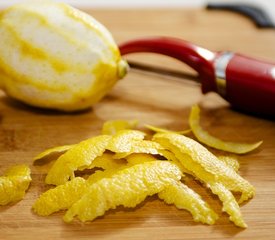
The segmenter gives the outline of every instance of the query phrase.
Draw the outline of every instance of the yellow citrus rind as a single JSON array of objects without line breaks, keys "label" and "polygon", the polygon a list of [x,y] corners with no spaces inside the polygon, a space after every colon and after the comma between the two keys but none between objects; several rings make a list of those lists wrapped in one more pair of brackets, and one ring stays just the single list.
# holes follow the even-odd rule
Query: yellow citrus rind
[{"label": "yellow citrus rind", "polygon": [[234,153],[240,154],[244,154],[254,150],[259,147],[262,143],[262,141],[257,142],[248,144],[248,143],[227,142],[215,137],[211,135],[200,126],[200,110],[198,106],[199,105],[194,105],[191,110],[191,112],[189,118],[189,124],[192,131],[196,137],[200,142],[205,144],[210,147],[229,152]]},{"label": "yellow citrus rind", "polygon": [[71,222],[76,215],[81,221],[89,221],[93,220],[99,216],[102,216],[107,210],[115,208],[120,205],[133,208],[143,201],[146,197],[157,193],[163,190],[170,182],[181,179],[181,173],[177,166],[172,163],[165,161],[152,161],[141,164],[138,164],[120,171],[111,177],[100,180],[90,186],[88,192],[68,210],[63,218],[65,222]]},{"label": "yellow citrus rind", "polygon": [[0,205],[5,205],[11,203],[16,202],[24,198],[26,190],[27,190],[32,179],[31,178],[31,172],[29,167],[25,165],[15,165],[6,170],[6,171],[3,176],[0,177]]}]

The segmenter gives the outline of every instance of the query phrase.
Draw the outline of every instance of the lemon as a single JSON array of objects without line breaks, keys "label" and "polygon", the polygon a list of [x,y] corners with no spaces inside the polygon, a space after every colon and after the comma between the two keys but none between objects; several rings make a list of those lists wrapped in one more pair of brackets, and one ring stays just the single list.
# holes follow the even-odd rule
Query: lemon
[{"label": "lemon", "polygon": [[111,34],[104,26],[91,16],[65,4],[51,1],[33,1],[12,6],[4,11],[0,15],[0,86],[9,96],[33,106],[68,111],[82,110],[91,106],[102,98],[127,71],[127,63],[121,59],[119,50]]}]

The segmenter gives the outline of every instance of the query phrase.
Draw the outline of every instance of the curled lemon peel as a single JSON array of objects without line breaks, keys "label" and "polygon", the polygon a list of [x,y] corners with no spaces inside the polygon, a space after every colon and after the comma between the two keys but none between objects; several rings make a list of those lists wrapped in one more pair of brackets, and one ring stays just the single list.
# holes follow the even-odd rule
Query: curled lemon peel
[{"label": "curled lemon peel", "polygon": [[242,193],[241,197],[239,201],[240,203],[249,199],[254,196],[255,192],[254,188],[248,181],[244,179],[239,175],[230,167],[229,167],[223,162],[217,159],[217,157],[210,152],[203,146],[197,142],[190,138],[186,137],[182,135],[170,133],[161,133],[155,135],[153,139],[158,142],[172,152],[173,152],[182,165],[196,177],[206,183],[220,182],[230,190],[234,192],[238,192]]},{"label": "curled lemon peel", "polygon": [[[160,143],[172,152],[173,152],[182,165],[194,176],[209,186],[213,193],[218,195],[220,199],[223,203],[224,209],[230,216],[230,218],[237,226],[246,227],[241,215],[240,209],[236,205],[238,205],[231,192],[241,192],[241,197],[239,200],[239,204],[247,200],[255,195],[255,190],[253,186],[234,171],[232,167],[228,166],[223,162],[218,159],[204,147],[195,141],[182,135],[170,133],[159,133],[154,136],[154,140]],[[217,186],[214,184],[221,184],[228,192],[223,191],[223,195],[222,196],[218,190],[221,188],[214,188],[210,186]],[[232,204],[228,204],[229,201]]]},{"label": "curled lemon peel", "polygon": [[247,226],[242,217],[242,215],[239,206],[232,193],[222,184],[218,182],[214,183],[212,183],[208,185],[212,192],[217,195],[223,204],[223,211],[228,213],[230,217],[229,218],[235,225],[244,228],[248,227]]},{"label": "curled lemon peel", "polygon": [[59,146],[48,149],[47,149],[44,151],[40,153],[36,156],[33,158],[33,162],[35,162],[41,160],[42,160],[51,156],[51,155],[60,154],[61,154],[67,151],[73,147],[75,145],[62,145],[64,146]]},{"label": "curled lemon peel", "polygon": [[239,170],[240,166],[240,164],[236,157],[223,155],[219,155],[221,156],[217,156],[218,159],[223,162],[228,166],[232,168],[233,170],[237,172]]},{"label": "curled lemon peel", "polygon": [[26,190],[27,190],[32,179],[31,178],[31,172],[29,167],[25,165],[15,165],[6,170],[6,171],[3,176],[0,177],[0,205],[6,205],[10,203],[16,202],[24,198]]},{"label": "curled lemon peel", "polygon": [[48,184],[58,185],[63,184],[70,179],[74,179],[74,171],[90,166],[92,162],[96,157],[101,156],[104,152],[112,136],[104,135],[100,135],[81,142],[73,147],[65,153],[58,158],[47,174],[45,182]]},{"label": "curled lemon peel", "polygon": [[132,144],[131,148],[128,152],[124,152],[123,149],[117,149],[117,151],[114,157],[115,158],[117,159],[124,158],[131,154],[136,153],[145,153],[155,155],[159,154],[160,156],[163,153],[160,151],[165,149],[159,144],[155,142],[148,140],[143,140],[141,141],[133,141]]},{"label": "curled lemon peel", "polygon": [[191,213],[195,222],[201,222],[207,224],[214,224],[218,217],[218,216],[202,198],[195,192],[183,183],[179,181],[177,183],[176,181],[171,184],[158,194],[159,198],[163,200],[168,204],[173,204],[179,209],[185,209]]},{"label": "curled lemon peel", "polygon": [[87,185],[85,179],[78,177],[74,178],[74,179],[47,191],[40,195],[40,196],[35,202],[32,207],[35,213],[36,213],[41,216],[47,216],[51,214],[60,210],[68,209],[72,204],[82,197],[82,196],[87,190]]},{"label": "curled lemon peel", "polygon": [[163,128],[157,127],[152,125],[146,124],[145,127],[154,132],[159,133],[164,133],[171,132],[181,134],[187,134],[191,132],[191,129],[184,130],[180,131],[173,131]]},{"label": "curled lemon peel", "polygon": [[[40,215],[47,215],[60,210],[68,209],[63,221],[70,222],[76,216],[82,221],[90,221],[103,214],[109,209],[114,209],[120,205],[127,207],[134,207],[150,195],[158,194],[159,198],[168,204],[174,204],[177,208],[189,211],[192,215],[195,221],[207,224],[214,224],[218,216],[199,195],[179,180],[184,177],[186,181],[191,176],[200,181],[216,195],[218,196],[223,205],[223,210],[228,214],[231,221],[237,226],[245,228],[246,225],[242,217],[238,203],[245,201],[254,196],[256,190],[250,183],[237,174],[239,163],[233,155],[216,156],[199,143],[192,139],[172,131],[157,132],[150,141],[144,132],[121,126],[112,131],[106,130],[107,135],[97,136],[68,147],[62,146],[44,151],[39,155],[42,159],[53,153],[58,153],[62,154],[56,161],[46,177],[46,183],[60,185],[41,196],[33,207],[34,211]],[[103,170],[97,170],[86,179],[73,176],[77,170],[94,169],[100,168]],[[171,166],[179,171],[180,176],[167,179],[167,171],[174,175]],[[237,203],[233,193],[236,192],[241,193],[241,197]],[[165,163],[169,167],[164,170]],[[64,195],[67,199],[62,203]],[[109,127],[114,126],[111,121]],[[71,193],[76,196],[70,198]],[[85,175],[90,172],[86,170]]]},{"label": "curled lemon peel", "polygon": [[130,121],[125,120],[121,120],[117,119],[119,120],[112,120],[104,122],[101,133],[107,135],[113,135],[117,133],[118,131],[128,129],[132,129],[136,127],[138,123],[138,121],[136,120],[128,120]]},{"label": "curled lemon peel", "polygon": [[164,148],[159,144],[155,142],[148,140],[144,140],[145,133],[140,131],[134,130],[121,130],[116,133],[110,141],[106,149],[111,151],[115,153],[114,158],[117,159],[125,158],[129,155],[133,153],[140,153],[157,154],[161,154],[160,150],[164,150]]},{"label": "curled lemon peel", "polygon": [[163,190],[172,181],[181,179],[181,171],[173,164],[166,161],[152,161],[141,164],[138,164],[123,170],[114,175],[110,178],[100,180],[90,186],[88,192],[68,210],[63,218],[65,222],[71,222],[76,215],[81,221],[86,221],[95,219],[96,217],[104,215],[105,212],[110,209],[114,209],[121,204],[125,207],[134,207],[141,202],[148,196],[155,194]]},{"label": "curled lemon peel", "polygon": [[115,168],[104,170],[105,171],[99,170],[98,170],[93,174],[90,175],[87,180],[87,183],[90,185],[97,182],[98,181],[105,178],[109,178],[113,176],[114,174],[123,169],[127,167],[125,165],[123,166],[118,167],[120,168],[113,169]]},{"label": "curled lemon peel", "polygon": [[151,161],[156,161],[157,159],[153,156],[149,154],[141,153],[134,153],[132,154],[128,155],[126,159],[129,166],[130,166],[143,163]]},{"label": "curled lemon peel", "polygon": [[47,216],[53,213],[61,210],[65,210],[69,208],[76,202],[87,192],[89,185],[93,184],[102,179],[110,177],[118,171],[121,167],[120,168],[105,170],[107,171],[101,171],[99,170],[94,173],[86,180],[81,177],[77,177],[71,180],[66,182],[65,184],[59,185],[41,194],[39,198],[35,202],[32,207],[34,212],[41,216]]},{"label": "curled lemon peel", "polygon": [[240,154],[244,154],[254,150],[259,147],[262,143],[264,141],[260,141],[255,143],[250,143],[252,144],[245,143],[229,142],[223,141],[211,135],[200,126],[200,109],[198,105],[194,105],[191,110],[191,112],[189,118],[189,124],[192,131],[196,137],[200,142],[205,144],[208,146],[221,150],[234,153]]},{"label": "curled lemon peel", "polygon": [[115,155],[111,153],[103,153],[103,155],[96,157],[89,167],[86,168],[91,169],[96,167],[104,169],[117,169],[126,165],[126,160],[122,159],[115,159],[113,156]]},{"label": "curled lemon peel", "polygon": [[127,152],[131,151],[133,143],[134,142],[139,142],[144,139],[144,138],[146,134],[140,131],[136,130],[122,130],[118,132],[110,139],[110,140],[108,145],[107,145],[106,149],[116,153],[121,152]]}]

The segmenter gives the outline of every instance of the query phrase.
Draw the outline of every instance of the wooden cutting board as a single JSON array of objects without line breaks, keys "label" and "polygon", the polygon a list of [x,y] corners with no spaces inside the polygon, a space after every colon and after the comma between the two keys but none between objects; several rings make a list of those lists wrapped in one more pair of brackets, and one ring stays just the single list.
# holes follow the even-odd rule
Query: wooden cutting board
[{"label": "wooden cutting board", "polygon": [[[72,114],[59,113],[31,108],[11,100],[0,92],[0,173],[13,164],[26,163],[31,166],[33,181],[24,199],[16,204],[0,207],[0,239],[146,239],[224,239],[228,238],[241,239],[275,239],[275,125],[272,121],[253,117],[233,111],[224,100],[214,94],[202,95],[198,85],[176,80],[170,77],[163,77],[132,70],[127,77],[118,83],[108,96],[88,111]],[[165,204],[154,197],[151,197],[134,209],[118,208],[88,224],[82,224],[77,221],[71,224],[63,224],[61,212],[45,218],[36,215],[30,210],[34,200],[47,188],[43,182],[49,166],[32,166],[32,158],[44,149],[54,146],[75,143],[99,133],[103,122],[112,119],[139,119],[141,127],[145,123],[177,130],[188,128],[187,119],[191,105],[198,103],[202,106],[202,123],[212,134],[226,140],[250,142],[264,140],[263,145],[257,150],[249,154],[240,156],[240,174],[256,187],[257,193],[253,199],[241,207],[244,219],[248,225],[248,229],[240,229],[230,222],[227,215],[221,213],[221,206],[216,198],[198,184],[193,186],[211,205],[220,214],[220,218],[214,226],[208,226],[193,222],[191,215],[187,212]],[[259,30],[246,18],[233,13],[221,12],[210,12],[201,9],[137,10],[86,10],[109,28],[118,43],[135,37],[154,35],[167,35],[181,38],[213,50],[230,50],[269,60],[275,61],[275,30]],[[192,71],[179,62],[163,57],[147,54],[136,54],[130,58],[186,71]]]}]

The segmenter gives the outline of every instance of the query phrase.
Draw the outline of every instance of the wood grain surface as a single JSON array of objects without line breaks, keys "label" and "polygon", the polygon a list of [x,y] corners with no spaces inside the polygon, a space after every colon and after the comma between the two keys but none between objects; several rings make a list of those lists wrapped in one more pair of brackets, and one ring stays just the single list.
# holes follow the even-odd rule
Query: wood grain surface
[{"label": "wood grain surface", "polygon": [[[32,108],[11,100],[0,92],[0,173],[13,164],[26,163],[31,166],[33,181],[24,199],[16,204],[0,207],[0,239],[159,239],[275,239],[275,124],[270,120],[257,118],[233,111],[225,101],[215,94],[202,95],[198,85],[176,80],[171,77],[163,77],[131,70],[127,77],[119,82],[111,92],[103,100],[88,111],[72,114],[66,114]],[[260,140],[264,141],[263,145],[257,150],[249,154],[240,156],[240,174],[256,187],[257,193],[253,199],[241,207],[244,218],[248,225],[248,229],[241,229],[233,225],[226,214],[221,213],[221,206],[217,198],[194,182],[192,187],[203,196],[220,215],[220,219],[212,226],[194,223],[190,214],[167,205],[152,196],[134,209],[119,208],[112,211],[90,223],[82,224],[77,221],[71,224],[65,224],[62,220],[63,213],[57,213],[47,217],[39,217],[30,210],[35,199],[48,187],[43,183],[48,166],[32,166],[32,157],[47,148],[59,145],[75,143],[99,133],[103,122],[112,119],[139,119],[141,125],[146,123],[174,129],[184,129],[188,127],[187,119],[191,105],[199,102],[202,109],[202,123],[212,134],[225,140],[254,142]],[[230,50],[265,59],[275,61],[275,29],[258,29],[246,18],[233,13],[223,12],[210,12],[200,9],[138,10],[90,10],[84,9],[108,27],[118,43],[136,37],[152,35],[167,35],[181,38],[213,50]],[[188,67],[174,60],[150,54],[137,54],[128,58],[192,72]]]}]

